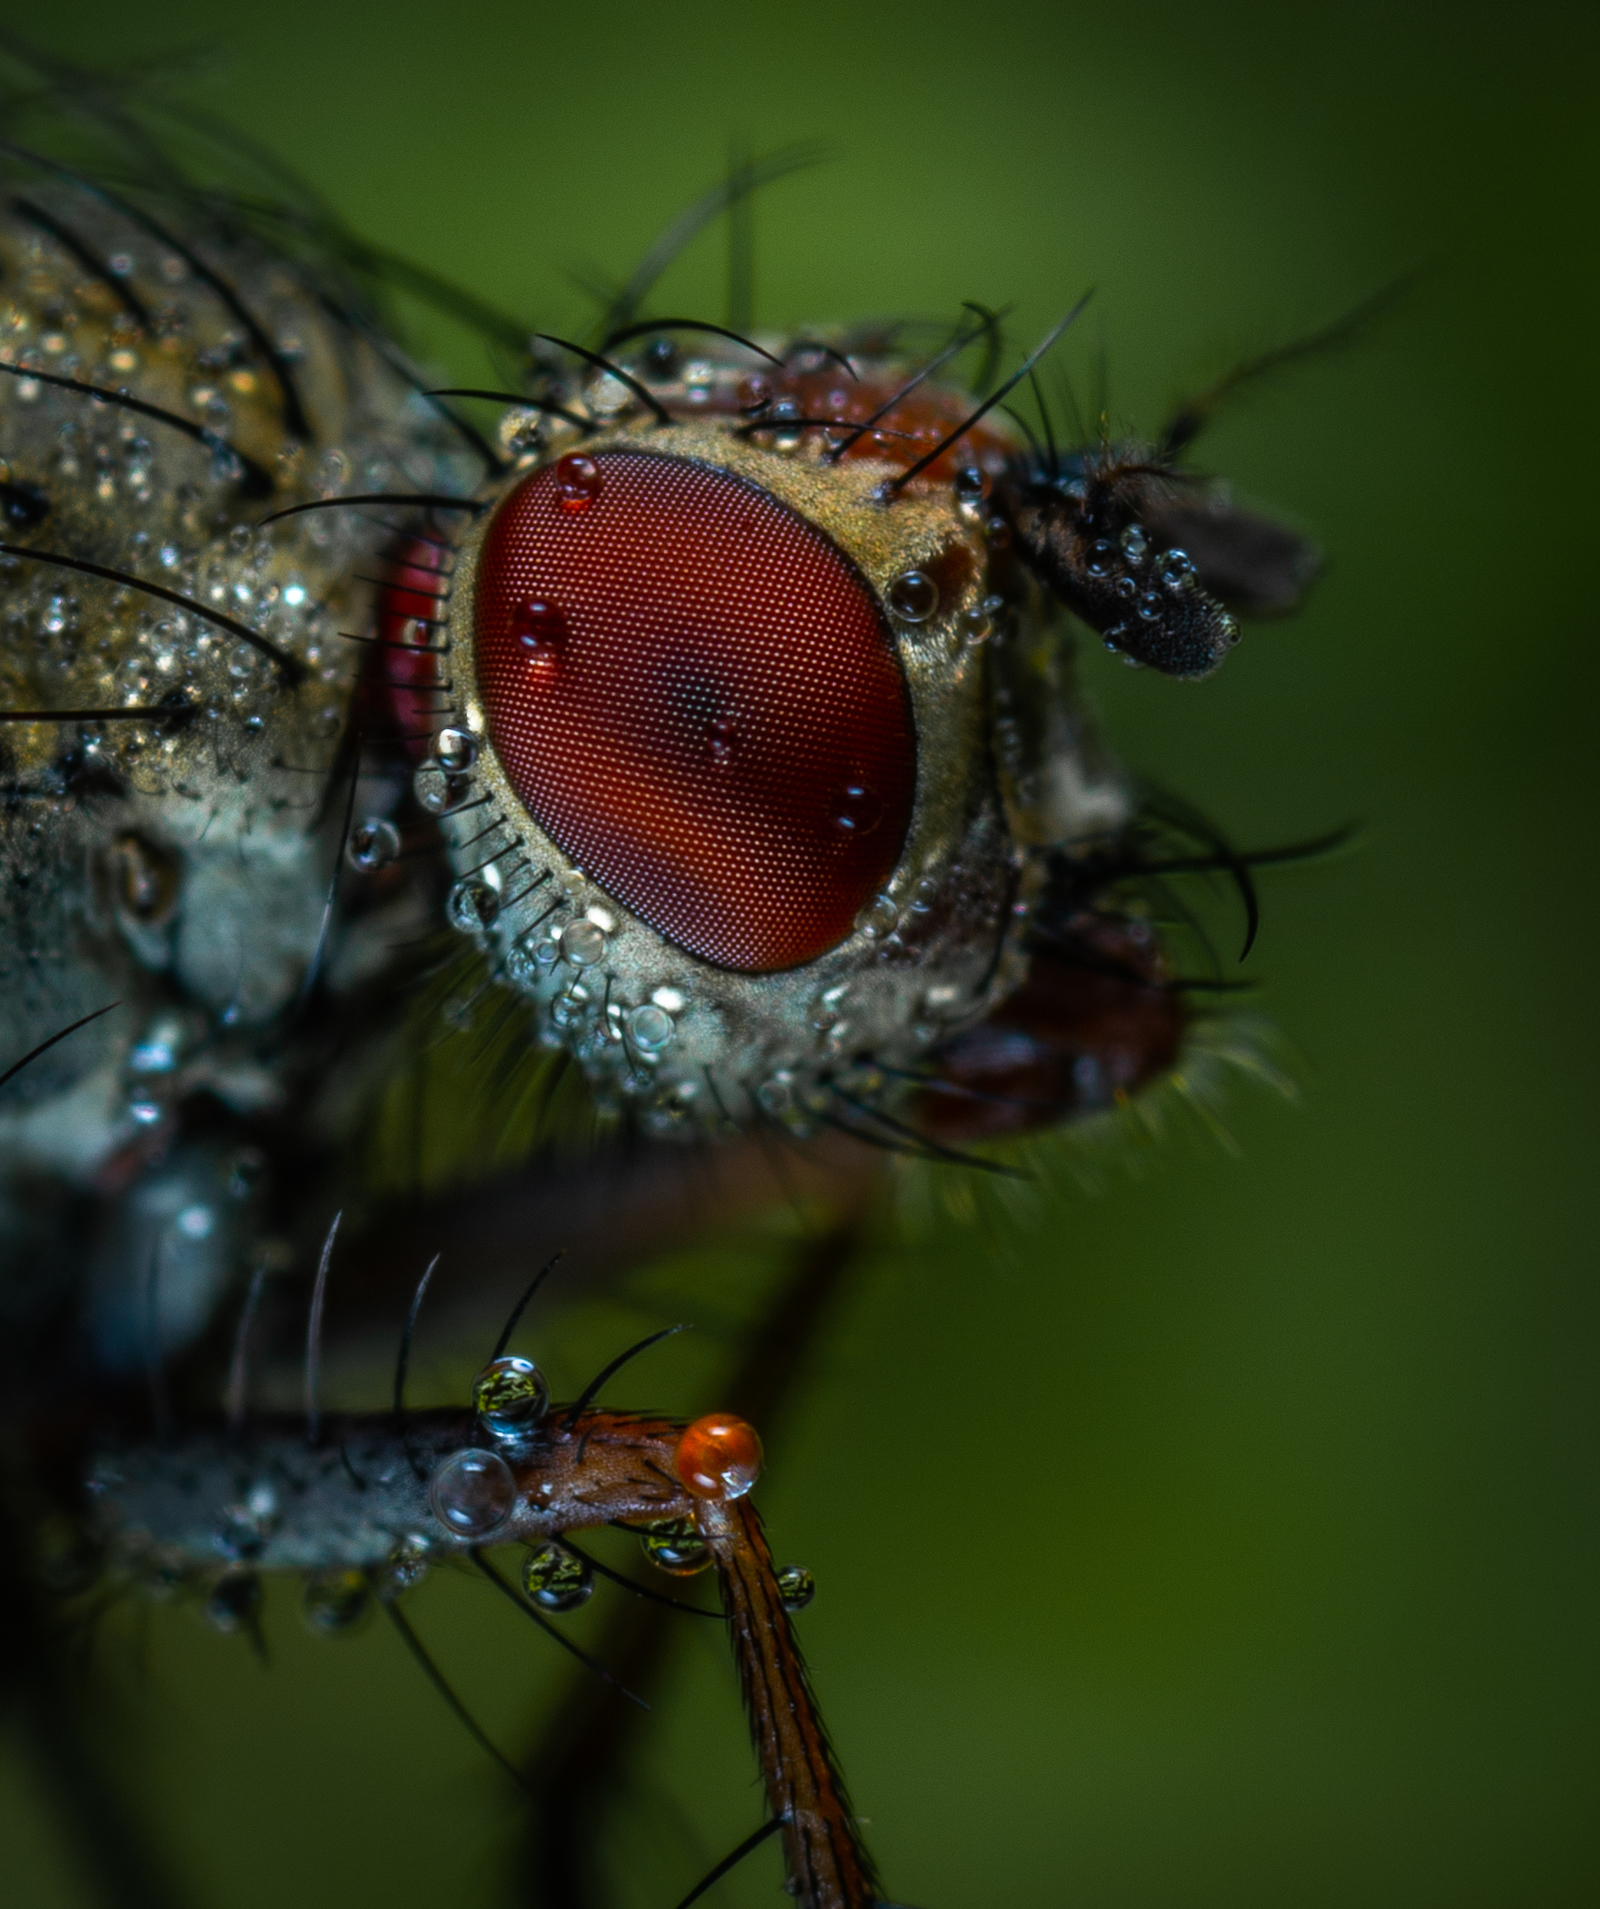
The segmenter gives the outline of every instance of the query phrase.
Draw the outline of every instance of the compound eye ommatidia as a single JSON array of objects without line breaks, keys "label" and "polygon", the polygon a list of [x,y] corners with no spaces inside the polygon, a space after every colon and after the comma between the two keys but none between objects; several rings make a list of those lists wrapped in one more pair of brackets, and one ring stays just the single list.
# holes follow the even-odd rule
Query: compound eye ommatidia
[{"label": "compound eye ommatidia", "polygon": [[486,534],[478,564],[474,639],[478,685],[492,744],[513,790],[540,827],[588,876],[669,941],[721,968],[759,974],[807,963],[843,941],[897,863],[911,822],[917,751],[909,691],[882,608],[856,566],[822,531],[761,487],[727,471],[674,456],[624,450],[564,458],[533,473],[505,498]]}]

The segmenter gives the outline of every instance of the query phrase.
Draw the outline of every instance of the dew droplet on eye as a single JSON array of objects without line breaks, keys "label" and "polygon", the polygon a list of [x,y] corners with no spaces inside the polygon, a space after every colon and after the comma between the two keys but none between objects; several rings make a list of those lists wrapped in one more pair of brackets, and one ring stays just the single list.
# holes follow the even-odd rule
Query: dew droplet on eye
[{"label": "dew droplet on eye", "polygon": [[859,782],[850,782],[837,794],[832,809],[832,823],[839,832],[848,836],[863,836],[872,832],[881,822],[884,810],[882,801],[870,786]]},{"label": "dew droplet on eye", "polygon": [[481,1370],[473,1382],[472,1393],[474,1408],[482,1425],[497,1441],[513,1445],[526,1440],[536,1431],[547,1410],[549,1393],[543,1374],[533,1362],[519,1356],[505,1356],[495,1360]]},{"label": "dew droplet on eye", "polygon": [[569,633],[567,621],[558,607],[548,600],[533,599],[513,611],[513,630],[535,682],[552,681],[558,672]]},{"label": "dew droplet on eye", "polygon": [[1146,621],[1158,621],[1165,613],[1167,606],[1160,595],[1152,591],[1141,596],[1137,605],[1138,614]]},{"label": "dew droplet on eye", "polygon": [[435,1472],[429,1488],[429,1505],[440,1524],[454,1536],[478,1539],[497,1529],[510,1515],[516,1496],[515,1480],[508,1465],[497,1453],[467,1448],[450,1455]]},{"label": "dew droplet on eye", "polygon": [[594,460],[581,454],[569,454],[558,461],[555,468],[558,510],[569,515],[585,512],[599,495],[602,482],[600,470]]},{"label": "dew droplet on eye", "polygon": [[1102,578],[1110,574],[1115,565],[1116,555],[1114,546],[1108,541],[1101,539],[1092,544],[1085,563],[1086,572],[1092,578]]},{"label": "dew droplet on eye", "polygon": [[1127,526],[1122,533],[1120,540],[1121,547],[1129,562],[1136,566],[1143,564],[1148,548],[1147,534],[1141,526],[1135,523]]},{"label": "dew droplet on eye", "polygon": [[739,734],[736,724],[726,717],[713,720],[707,727],[707,745],[712,761],[719,763],[730,763],[737,751]]},{"label": "dew droplet on eye", "polygon": [[906,622],[919,623],[928,620],[937,611],[939,603],[939,589],[933,578],[920,570],[909,570],[894,578],[887,590],[888,603],[895,616]]}]

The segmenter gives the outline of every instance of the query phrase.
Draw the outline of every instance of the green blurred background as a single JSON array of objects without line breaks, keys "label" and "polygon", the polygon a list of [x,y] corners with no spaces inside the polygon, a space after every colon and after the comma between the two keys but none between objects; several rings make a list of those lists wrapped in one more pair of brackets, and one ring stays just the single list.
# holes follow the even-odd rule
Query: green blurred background
[{"label": "green blurred background", "polygon": [[[575,5],[283,0],[258,8],[61,1],[27,28],[77,56],[116,60],[207,44],[224,57],[201,97],[289,155],[364,232],[556,327],[581,310],[568,267],[622,272],[658,228],[724,168],[730,141],[825,140],[831,163],[773,189],[760,210],[759,316],[771,323],[1013,301],[1026,338],[1093,283],[1118,420],[1150,422],[1174,394],[1237,356],[1318,323],[1409,266],[1428,273],[1364,341],[1240,406],[1205,445],[1214,466],[1318,530],[1332,561],[1305,615],[1255,632],[1220,677],[1196,689],[1094,663],[1094,681],[1122,749],[1253,845],[1366,821],[1358,855],[1270,878],[1255,973],[1299,1056],[1300,1105],[1242,1092],[1229,1115],[1239,1152],[1177,1142],[1093,1197],[1062,1186],[1025,1219],[877,1247],[762,1487],[776,1546],[820,1578],[803,1633],[840,1749],[894,1895],[924,1906],[1556,1905],[1592,1899],[1596,1849],[1592,809],[1596,550],[1592,511],[1596,14],[1588,7],[989,4]],[[516,1832],[515,1802],[383,1632],[342,1646],[311,1642],[284,1596],[271,1607],[272,1670],[173,1610],[116,1633],[122,1706],[106,1737],[207,1905],[495,1899]],[[665,1798],[680,1799],[709,1862],[757,1821],[748,1752],[716,1634],[690,1638],[617,1832],[627,1904],[669,1909],[698,1860]],[[431,1581],[412,1611],[488,1728],[514,1744],[561,1678],[480,1586]],[[81,1900],[20,1759],[0,1765],[4,1893],[51,1909]],[[755,1288],[761,1246],[736,1240],[671,1276],[715,1305]],[[720,310],[716,239],[675,273],[664,309]],[[673,1345],[647,1375],[655,1403],[689,1404],[701,1356]],[[574,1328],[551,1360],[567,1384],[619,1327]],[[777,1872],[769,1850],[710,1901],[770,1901]],[[444,331],[425,341],[439,362],[476,369]]]}]

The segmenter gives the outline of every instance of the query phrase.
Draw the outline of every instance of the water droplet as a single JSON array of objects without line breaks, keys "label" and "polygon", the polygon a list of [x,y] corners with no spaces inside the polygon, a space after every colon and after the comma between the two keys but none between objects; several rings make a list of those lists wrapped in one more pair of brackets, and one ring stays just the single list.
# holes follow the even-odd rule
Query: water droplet
[{"label": "water droplet", "polygon": [[671,1015],[655,1003],[647,1003],[633,1009],[627,1018],[628,1033],[634,1045],[645,1053],[655,1053],[669,1044],[675,1036],[676,1028]]},{"label": "water droplet", "polygon": [[562,457],[555,465],[555,474],[559,509],[566,514],[576,514],[587,510],[597,497],[601,488],[601,475],[595,460],[577,453]]},{"label": "water droplet", "polygon": [[1114,546],[1106,540],[1099,540],[1091,545],[1085,563],[1086,573],[1092,578],[1102,578],[1110,574],[1115,567],[1116,555]]},{"label": "water droplet", "polygon": [[576,1609],[588,1600],[593,1591],[593,1574],[587,1562],[556,1541],[546,1541],[530,1551],[522,1570],[523,1587],[532,1602],[546,1611],[561,1613]]},{"label": "water droplet", "polygon": [[569,631],[565,617],[557,606],[545,599],[532,599],[513,611],[513,628],[535,682],[553,681],[559,670]]},{"label": "water droplet", "polygon": [[865,836],[877,828],[883,817],[883,803],[872,787],[860,782],[850,782],[840,791],[832,807],[832,825],[842,833],[853,836]]},{"label": "water droplet", "polygon": [[966,466],[957,471],[953,481],[953,487],[957,500],[963,502],[983,499],[989,494],[990,484],[987,474],[976,466]]},{"label": "water droplet", "polygon": [[441,1525],[455,1536],[471,1539],[482,1538],[506,1522],[516,1500],[516,1484],[510,1468],[498,1454],[476,1449],[463,1449],[446,1458],[433,1475],[429,1489],[429,1505]]},{"label": "water droplet", "polygon": [[691,1519],[659,1521],[641,1533],[641,1547],[648,1562],[673,1575],[684,1576],[693,1575],[707,1568],[712,1562],[710,1550]]},{"label": "water droplet", "polygon": [[777,1116],[785,1113],[792,1104],[792,1083],[783,1073],[770,1078],[758,1087],[756,1098],[767,1113]]},{"label": "water droplet", "polygon": [[778,1590],[785,1610],[792,1613],[805,1609],[814,1599],[816,1587],[813,1574],[802,1566],[788,1564],[776,1573]]},{"label": "water droplet", "polygon": [[1161,584],[1171,591],[1178,592],[1188,588],[1196,576],[1196,566],[1185,551],[1175,548],[1164,552],[1157,560],[1156,573]]},{"label": "water droplet", "polygon": [[215,1629],[225,1634],[233,1634],[254,1624],[258,1616],[262,1595],[259,1580],[253,1572],[238,1571],[227,1573],[217,1580],[206,1599],[205,1616]]},{"label": "water droplet", "polygon": [[524,1357],[502,1356],[481,1370],[472,1383],[473,1406],[483,1427],[498,1441],[514,1444],[523,1442],[535,1431],[546,1413],[549,1397],[547,1381],[538,1367]]},{"label": "water droplet", "polygon": [[930,876],[922,879],[918,882],[910,903],[912,911],[919,914],[925,914],[931,911],[940,893],[940,882],[935,878]]},{"label": "water droplet", "polygon": [[370,1591],[363,1573],[356,1570],[339,1570],[315,1575],[307,1580],[302,1601],[302,1615],[309,1629],[323,1636],[350,1635],[361,1627],[370,1615],[372,1607]]},{"label": "water droplet", "polygon": [[564,959],[574,967],[583,968],[593,965],[602,959],[606,949],[606,934],[597,926],[586,919],[568,923],[559,936],[560,951]]},{"label": "water droplet", "polygon": [[459,775],[470,769],[478,754],[478,740],[468,730],[452,727],[441,730],[434,741],[433,757],[449,774]]},{"label": "water droplet", "polygon": [[368,818],[353,830],[347,841],[346,856],[351,866],[362,873],[373,873],[393,863],[400,854],[400,834],[391,822],[382,818]]},{"label": "water droplet", "polygon": [[858,914],[855,926],[870,937],[877,938],[888,935],[898,922],[899,908],[893,899],[886,895],[880,895]]},{"label": "water droplet", "polygon": [[429,1568],[429,1540],[421,1534],[410,1534],[397,1541],[379,1571],[377,1588],[379,1596],[386,1601],[390,1601],[417,1587],[426,1576]]},{"label": "water droplet", "polygon": [[414,776],[413,787],[419,805],[430,814],[442,816],[451,812],[465,800],[470,790],[470,783],[463,777],[450,774],[440,762],[429,760],[420,765]]},{"label": "water droplet", "polygon": [[1143,564],[1148,551],[1148,536],[1140,525],[1135,523],[1127,526],[1121,534],[1120,547],[1130,563],[1136,566]]},{"label": "water droplet", "polygon": [[1113,593],[1121,599],[1130,600],[1134,598],[1140,593],[1138,583],[1131,577],[1125,575],[1118,578],[1112,586]]},{"label": "water droplet", "polygon": [[451,925],[463,933],[485,932],[493,923],[499,911],[500,899],[495,889],[481,879],[469,878],[455,884],[450,891],[446,906],[447,917]]},{"label": "water droplet", "polygon": [[695,1420],[680,1435],[673,1462],[680,1481],[693,1496],[730,1501],[744,1496],[752,1489],[760,1473],[764,1453],[759,1436],[751,1425],[732,1414],[716,1413]]},{"label": "water droplet", "polygon": [[708,748],[713,761],[720,763],[731,762],[737,750],[740,734],[734,722],[727,717],[719,717],[710,722],[707,729]]},{"label": "water droplet", "polygon": [[924,622],[936,613],[939,603],[939,590],[932,577],[921,571],[909,570],[892,579],[887,591],[888,604],[894,614],[903,621],[914,623]]},{"label": "water droplet", "polygon": [[768,379],[760,374],[752,374],[741,379],[736,389],[736,401],[741,412],[758,412],[771,400],[773,387]]},{"label": "water droplet", "polygon": [[1139,598],[1137,605],[1138,614],[1142,619],[1152,622],[1159,620],[1166,612],[1167,606],[1162,597],[1154,591],[1146,593]]}]

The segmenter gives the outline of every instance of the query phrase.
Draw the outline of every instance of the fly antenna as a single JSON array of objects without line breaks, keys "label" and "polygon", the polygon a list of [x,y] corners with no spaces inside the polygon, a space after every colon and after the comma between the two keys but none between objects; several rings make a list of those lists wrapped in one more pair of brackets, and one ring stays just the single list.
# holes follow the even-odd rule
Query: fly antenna
[{"label": "fly antenna", "polygon": [[885,487],[886,502],[898,496],[907,484],[941,456],[1008,395],[1017,384],[1027,377],[1078,317],[1093,295],[1092,290],[1085,294],[1061,321],[1052,329],[1018,369],[963,421],[961,425]]},{"label": "fly antenna", "polygon": [[243,1431],[248,1405],[249,1345],[268,1271],[268,1263],[263,1258],[253,1272],[235,1331],[226,1396],[226,1418],[230,1437],[237,1439]]},{"label": "fly antenna", "polygon": [[491,1355],[491,1364],[503,1355],[514,1331],[528,1305],[541,1286],[545,1279],[565,1255],[567,1248],[562,1248],[537,1272],[517,1302],[508,1318]]},{"label": "fly antenna", "polygon": [[320,1442],[321,1420],[319,1393],[323,1317],[327,1286],[334,1244],[342,1218],[342,1210],[335,1215],[323,1245],[313,1290],[308,1319],[304,1380],[307,1445],[314,1447]]},{"label": "fly antenna", "polygon": [[689,1909],[718,1881],[783,1828],[785,1819],[780,1816],[773,1816],[720,1861],[675,1905],[675,1909]]},{"label": "fly antenna", "polygon": [[606,1383],[623,1367],[637,1356],[663,1340],[689,1328],[688,1323],[680,1323],[660,1330],[646,1337],[608,1363],[587,1386],[573,1406],[564,1414],[566,1423],[570,1428],[588,1407]]}]

